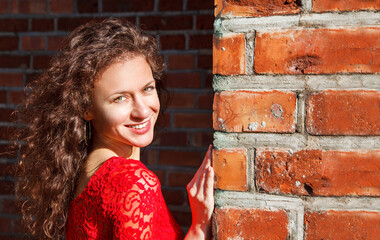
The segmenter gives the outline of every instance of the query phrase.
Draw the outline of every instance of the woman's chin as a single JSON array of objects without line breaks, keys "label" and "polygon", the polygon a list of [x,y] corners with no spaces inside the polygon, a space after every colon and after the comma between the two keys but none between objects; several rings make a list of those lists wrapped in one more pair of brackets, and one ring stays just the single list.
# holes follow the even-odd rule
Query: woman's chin
[{"label": "woman's chin", "polygon": [[142,148],[146,147],[152,143],[153,138],[149,139],[147,139],[139,141],[137,141],[131,144],[131,145],[135,147]]}]

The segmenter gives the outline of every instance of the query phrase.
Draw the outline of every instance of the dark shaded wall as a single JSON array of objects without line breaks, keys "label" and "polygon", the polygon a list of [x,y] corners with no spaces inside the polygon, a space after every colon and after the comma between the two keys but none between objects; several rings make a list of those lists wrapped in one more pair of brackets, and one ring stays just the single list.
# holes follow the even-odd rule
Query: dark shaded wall
[{"label": "dark shaded wall", "polygon": [[191,225],[191,216],[185,188],[200,164],[208,144],[212,142],[212,81],[211,66],[212,62],[213,2],[200,0],[146,0],[142,1],[132,0],[0,0],[0,239],[8,239],[23,238],[23,229],[20,215],[15,203],[14,193],[15,181],[12,170],[17,160],[17,153],[9,152],[10,138],[13,132],[19,125],[11,121],[11,113],[25,99],[24,86],[39,74],[48,65],[50,57],[56,53],[63,38],[77,26],[88,21],[114,17],[124,18],[135,23],[150,33],[156,35],[168,67],[168,73],[165,79],[166,85],[172,94],[172,100],[163,119],[159,124],[161,130],[156,140],[149,148],[144,150],[142,158],[149,168],[155,172],[161,181],[163,194],[173,214],[185,231]]}]

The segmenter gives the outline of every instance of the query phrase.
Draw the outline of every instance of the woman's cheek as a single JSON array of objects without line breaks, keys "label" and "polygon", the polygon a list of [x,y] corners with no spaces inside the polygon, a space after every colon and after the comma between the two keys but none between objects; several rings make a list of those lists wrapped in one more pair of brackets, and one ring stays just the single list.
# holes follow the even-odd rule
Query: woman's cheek
[{"label": "woman's cheek", "polygon": [[149,100],[149,101],[148,105],[152,107],[150,108],[153,108],[154,111],[159,112],[160,108],[160,104],[159,99],[157,94],[153,95],[152,96]]},{"label": "woman's cheek", "polygon": [[100,112],[95,120],[97,124],[97,125],[101,125],[99,127],[103,129],[108,129],[116,126],[122,124],[126,124],[127,122],[126,118],[127,118],[128,113],[127,115],[126,111],[121,108],[115,108],[110,108],[105,111]]},{"label": "woman's cheek", "polygon": [[106,121],[113,125],[126,124],[128,124],[128,115],[127,111],[126,111],[122,109],[116,109],[113,111],[108,113]]}]

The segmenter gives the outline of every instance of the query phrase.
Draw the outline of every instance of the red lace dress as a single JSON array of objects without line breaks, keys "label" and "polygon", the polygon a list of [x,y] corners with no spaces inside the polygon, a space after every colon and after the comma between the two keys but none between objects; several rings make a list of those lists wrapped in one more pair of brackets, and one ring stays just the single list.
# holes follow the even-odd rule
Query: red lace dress
[{"label": "red lace dress", "polygon": [[66,240],[79,239],[108,239],[163,239],[167,240],[174,239],[182,239],[182,235],[181,230],[170,213],[162,196],[160,184],[158,178],[139,161],[118,157],[112,157],[101,166],[91,178],[87,186],[84,190],[77,198],[70,202],[68,220],[66,226]]}]

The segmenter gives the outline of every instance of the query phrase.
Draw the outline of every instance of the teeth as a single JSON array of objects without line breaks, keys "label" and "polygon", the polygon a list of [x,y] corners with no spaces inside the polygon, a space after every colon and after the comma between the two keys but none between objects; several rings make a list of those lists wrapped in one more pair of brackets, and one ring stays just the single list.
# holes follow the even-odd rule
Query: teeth
[{"label": "teeth", "polygon": [[143,124],[130,126],[130,127],[135,129],[139,129],[143,128],[147,126],[148,122],[144,123]]}]

